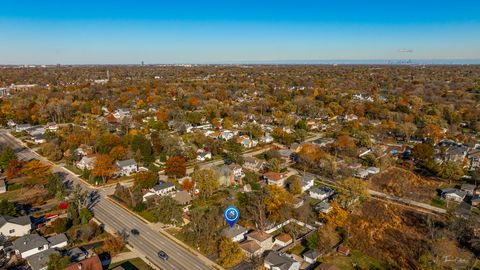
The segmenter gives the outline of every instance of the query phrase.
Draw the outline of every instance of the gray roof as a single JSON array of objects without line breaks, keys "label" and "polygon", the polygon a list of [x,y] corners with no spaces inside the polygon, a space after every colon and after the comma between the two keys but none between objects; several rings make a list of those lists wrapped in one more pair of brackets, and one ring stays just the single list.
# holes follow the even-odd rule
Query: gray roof
[{"label": "gray roof", "polygon": [[310,193],[323,194],[321,195],[325,194],[329,194],[333,192],[333,189],[332,189],[328,187],[323,187],[319,188],[313,188],[309,190]]},{"label": "gray roof", "polygon": [[28,257],[27,261],[30,266],[32,270],[38,270],[44,268],[48,263],[50,254],[58,253],[59,252],[53,249],[48,249],[46,250]]},{"label": "gray roof", "polygon": [[268,254],[265,258],[265,262],[267,262],[281,270],[288,270],[291,266],[292,264],[296,262],[295,260],[283,254],[279,254],[278,252],[272,251],[268,253]]},{"label": "gray roof", "polygon": [[3,215],[5,216],[0,216],[0,227],[1,227],[8,222],[8,223],[12,223],[20,225],[26,225],[31,224],[31,221],[29,216],[11,217],[12,216]]},{"label": "gray roof", "polygon": [[174,194],[172,197],[178,203],[182,205],[189,204],[192,200],[192,196],[187,191],[183,190],[184,191],[180,191]]},{"label": "gray roof", "polygon": [[306,251],[303,255],[304,258],[309,258],[313,260],[315,260],[320,256],[320,252],[318,250],[314,249]]},{"label": "gray roof", "polygon": [[68,242],[68,239],[64,233],[62,233],[51,237],[47,238],[47,240],[52,246],[55,245],[65,242]]},{"label": "gray roof", "polygon": [[462,184],[461,186],[461,190],[470,191],[471,191],[475,190],[476,186],[472,184]]},{"label": "gray roof", "polygon": [[135,165],[137,164],[135,160],[133,159],[127,159],[129,160],[117,161],[117,166],[120,167],[126,167],[128,166]]},{"label": "gray roof", "polygon": [[85,259],[87,255],[87,252],[78,247],[77,247],[70,249],[67,253],[71,258],[71,260],[75,262]]},{"label": "gray roof", "polygon": [[152,188],[156,191],[157,191],[169,188],[174,186],[174,184],[167,182],[161,182]]},{"label": "gray roof", "polygon": [[26,251],[41,247],[45,246],[43,245],[48,245],[49,243],[44,237],[40,236],[37,234],[29,234],[21,237],[12,242],[15,249],[22,253]]},{"label": "gray roof", "polygon": [[234,227],[229,227],[222,230],[222,235],[229,238],[232,238],[242,234],[246,234],[248,231],[249,230],[244,227],[238,225]]}]

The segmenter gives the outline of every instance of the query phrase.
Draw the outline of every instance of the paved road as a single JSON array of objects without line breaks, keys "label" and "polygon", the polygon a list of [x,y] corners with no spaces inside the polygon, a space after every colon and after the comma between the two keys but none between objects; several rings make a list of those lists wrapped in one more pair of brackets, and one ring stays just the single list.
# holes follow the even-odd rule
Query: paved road
[{"label": "paved road", "polygon": [[[134,215],[106,198],[106,192],[101,191],[98,203],[94,207],[93,211],[96,218],[107,226],[116,231],[120,231],[124,230],[129,231],[134,228],[140,230],[140,236],[129,236],[129,244],[136,250],[143,255],[147,257],[154,263],[163,269],[167,270],[171,269],[178,270],[184,269],[189,270],[201,270],[214,269],[205,264],[205,259],[198,257],[165,236],[154,230]],[[38,155],[20,143],[16,138],[5,132],[0,132],[0,144],[10,146],[16,153],[19,159],[26,160],[30,160],[34,158],[46,163],[51,163],[46,159]],[[85,184],[75,175],[61,166],[53,165],[52,172],[63,172],[65,176],[65,180],[69,180],[79,184],[85,189],[92,190],[89,186]],[[159,250],[164,250],[171,258],[166,261],[161,260],[156,254]]]}]

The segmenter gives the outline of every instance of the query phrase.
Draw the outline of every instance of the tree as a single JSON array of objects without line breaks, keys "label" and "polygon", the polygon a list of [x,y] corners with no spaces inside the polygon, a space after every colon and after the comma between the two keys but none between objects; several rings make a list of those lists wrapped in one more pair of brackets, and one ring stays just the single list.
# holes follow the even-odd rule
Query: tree
[{"label": "tree", "polygon": [[339,186],[339,200],[346,209],[358,201],[362,203],[369,199],[369,195],[366,184],[363,180],[355,178],[348,178],[342,180],[338,182]]},{"label": "tree", "polygon": [[56,252],[51,254],[50,253],[47,268],[47,270],[62,270],[67,267],[70,262],[70,257],[68,256],[62,256],[58,253]]},{"label": "tree", "polygon": [[343,227],[346,221],[348,216],[346,211],[340,207],[340,205],[336,202],[332,202],[331,205],[332,209],[330,212],[326,213],[321,212],[319,216],[320,219],[326,221],[326,223],[333,225],[335,227]]},{"label": "tree", "polygon": [[356,154],[356,146],[354,141],[349,135],[345,134],[340,134],[337,138],[333,146],[337,152],[342,153],[348,155],[352,155]]},{"label": "tree", "polygon": [[91,173],[93,176],[97,177],[101,177],[104,183],[110,178],[117,172],[117,169],[113,162],[112,158],[107,155],[97,155],[94,163],[94,167]]},{"label": "tree", "polygon": [[116,234],[108,237],[104,242],[103,249],[112,257],[119,253],[123,248],[125,244],[125,240],[123,236],[119,233]]},{"label": "tree", "polygon": [[63,199],[66,195],[65,188],[64,184],[62,180],[58,175],[54,174],[53,174],[49,176],[47,186],[46,186],[49,196],[57,198],[59,200]]},{"label": "tree", "polygon": [[173,177],[177,178],[185,176],[186,172],[186,161],[184,157],[180,156],[173,156],[166,161],[166,165],[165,172],[169,177]]},{"label": "tree", "polygon": [[238,243],[234,242],[230,239],[226,237],[222,237],[219,241],[218,246],[218,251],[219,256],[218,260],[219,264],[226,268],[229,268],[234,266],[241,262],[244,256],[242,251]]},{"label": "tree", "polygon": [[38,160],[33,160],[29,162],[24,165],[21,172],[28,176],[33,178],[34,177],[42,178],[46,177],[51,174],[50,168],[51,170],[51,165],[45,164]]},{"label": "tree", "polygon": [[0,201],[0,215],[16,216],[17,214],[16,208],[15,207],[13,203],[8,201],[7,199],[4,199]]},{"label": "tree", "polygon": [[291,203],[292,199],[291,195],[288,193],[281,187],[274,185],[270,185],[266,187],[267,195],[264,201],[268,216],[269,220],[278,222],[286,218],[285,214],[289,211],[289,203]]},{"label": "tree", "polygon": [[286,184],[288,188],[288,191],[293,195],[297,195],[302,193],[302,186],[301,179],[297,176],[292,176],[287,179],[287,183]]},{"label": "tree", "polygon": [[81,221],[82,224],[88,224],[91,219],[93,218],[93,214],[91,213],[89,209],[86,208],[82,208],[79,213],[79,217]]},{"label": "tree", "polygon": [[181,185],[183,190],[188,191],[186,192],[191,192],[193,187],[194,187],[194,182],[189,179],[184,179],[184,180]]},{"label": "tree", "polygon": [[152,213],[157,217],[158,221],[164,224],[170,224],[177,225],[182,223],[182,219],[183,211],[182,206],[177,203],[172,197],[168,196],[162,196],[157,200],[156,205],[152,210]]},{"label": "tree", "polygon": [[439,168],[438,175],[444,179],[448,179],[451,184],[451,180],[458,181],[464,174],[462,167],[460,165],[453,161],[446,161],[441,164]]},{"label": "tree", "polygon": [[6,177],[9,179],[13,179],[21,176],[22,174],[22,169],[26,162],[24,161],[20,161],[15,159],[11,161],[6,169]]},{"label": "tree", "polygon": [[53,224],[54,231],[58,234],[63,233],[68,230],[68,223],[66,218],[59,218],[52,222]]},{"label": "tree", "polygon": [[196,183],[198,190],[199,188],[200,196],[201,198],[205,199],[212,195],[214,191],[218,189],[219,185],[216,172],[210,169],[203,169],[195,171],[192,175],[192,180]]},{"label": "tree", "polygon": [[6,147],[1,151],[0,156],[0,168],[2,171],[6,169],[9,166],[10,162],[16,159],[16,156],[13,150],[9,147]]},{"label": "tree", "polygon": [[268,167],[270,171],[276,172],[280,172],[282,168],[283,162],[281,159],[277,158],[271,158],[273,159],[269,159],[267,163],[267,167]]},{"label": "tree", "polygon": [[158,182],[158,177],[156,173],[151,171],[147,171],[143,172],[140,172],[134,175],[134,184],[135,188],[142,189],[149,189],[155,186]]},{"label": "tree", "polygon": [[126,152],[125,148],[121,145],[116,145],[118,146],[113,147],[109,154],[112,159],[117,160],[121,160],[125,159],[126,153]]},{"label": "tree", "polygon": [[419,160],[423,162],[425,162],[432,158],[434,151],[433,145],[426,143],[422,143],[420,144],[416,144],[413,148],[412,153],[414,158]]},{"label": "tree", "polygon": [[154,161],[153,151],[151,143],[145,136],[141,135],[135,135],[132,140],[131,144],[131,148],[133,152],[135,152],[139,151],[141,155],[144,162],[149,163]]}]

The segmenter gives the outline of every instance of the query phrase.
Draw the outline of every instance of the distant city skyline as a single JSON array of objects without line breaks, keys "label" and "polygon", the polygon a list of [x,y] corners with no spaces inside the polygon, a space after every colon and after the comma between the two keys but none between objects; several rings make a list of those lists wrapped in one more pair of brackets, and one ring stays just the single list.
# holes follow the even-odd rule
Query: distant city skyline
[{"label": "distant city skyline", "polygon": [[201,64],[228,63],[362,63],[412,60],[421,63],[480,64],[480,1],[415,1],[411,0],[399,1],[288,1],[284,0],[272,1],[181,1],[171,2],[148,1],[124,2],[107,0],[98,2],[89,0],[76,3],[64,1],[41,1],[26,0],[4,2],[0,11],[0,64],[139,64],[143,61],[147,64],[197,63]]}]

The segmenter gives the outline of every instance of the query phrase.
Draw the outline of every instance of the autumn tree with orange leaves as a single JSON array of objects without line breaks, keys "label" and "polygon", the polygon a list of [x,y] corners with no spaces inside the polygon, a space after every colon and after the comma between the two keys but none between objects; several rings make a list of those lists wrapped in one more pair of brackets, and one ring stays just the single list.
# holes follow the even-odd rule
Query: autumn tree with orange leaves
[{"label": "autumn tree with orange leaves", "polygon": [[104,183],[116,173],[117,169],[113,162],[113,159],[107,155],[97,155],[97,156],[94,163],[94,167],[91,173],[93,176],[97,177],[101,177]]},{"label": "autumn tree with orange leaves", "polygon": [[180,156],[173,156],[166,161],[166,167],[165,172],[169,177],[173,177],[177,178],[185,176],[186,172],[186,161],[184,157]]}]

